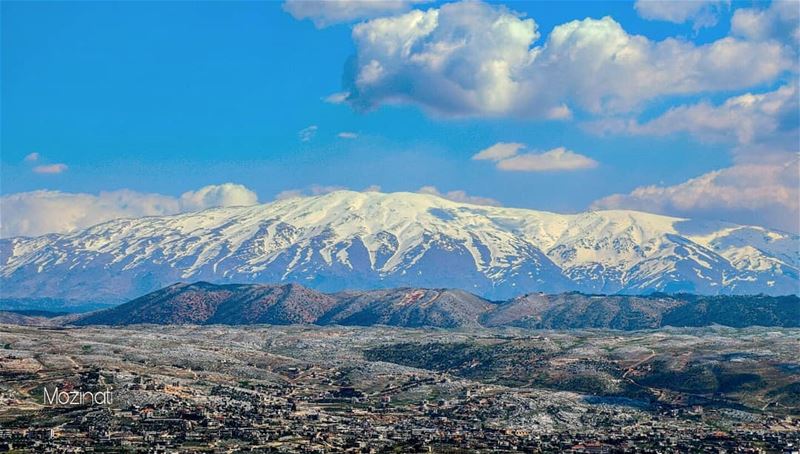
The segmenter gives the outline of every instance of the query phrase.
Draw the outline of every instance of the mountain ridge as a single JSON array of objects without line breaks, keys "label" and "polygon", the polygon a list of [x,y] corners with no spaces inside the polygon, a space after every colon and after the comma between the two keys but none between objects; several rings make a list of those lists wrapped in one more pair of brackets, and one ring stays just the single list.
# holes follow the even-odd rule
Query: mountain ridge
[{"label": "mountain ridge", "polygon": [[795,235],[754,226],[691,220],[634,211],[612,210],[570,214],[465,204],[425,194],[339,191],[319,196],[289,199],[251,207],[218,208],[180,215],[114,220],[70,234],[0,240],[0,280],[6,297],[42,297],[80,299],[129,299],[179,280],[204,280],[217,283],[297,282],[326,292],[351,288],[439,287],[458,288],[490,298],[504,299],[525,292],[649,293],[658,291],[708,294],[799,293],[800,239]]},{"label": "mountain ridge", "polygon": [[140,297],[119,306],[65,319],[67,324],[82,325],[180,324],[198,324],[246,325],[263,324],[281,325],[294,324],[460,328],[489,328],[512,327],[528,329],[579,329],[590,328],[632,330],[658,328],[664,326],[705,326],[716,323],[739,327],[753,325],[800,327],[800,298],[795,295],[779,297],[762,296],[632,295],[587,295],[575,292],[552,295],[529,293],[505,301],[490,301],[460,289],[437,289],[407,288],[323,293],[295,284],[216,284],[197,282],[175,284]]}]

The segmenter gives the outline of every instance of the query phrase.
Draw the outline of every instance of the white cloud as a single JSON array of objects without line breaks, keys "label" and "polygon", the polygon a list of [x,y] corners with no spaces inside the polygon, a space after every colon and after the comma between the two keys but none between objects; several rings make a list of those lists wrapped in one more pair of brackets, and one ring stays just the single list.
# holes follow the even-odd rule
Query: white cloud
[{"label": "white cloud", "polygon": [[59,163],[44,165],[40,165],[33,168],[33,172],[40,174],[59,174],[65,172],[68,168],[67,164]]},{"label": "white cloud", "polygon": [[33,165],[32,170],[34,173],[41,174],[59,174],[68,170],[68,166],[63,163],[44,164],[34,165],[42,160],[42,156],[37,152],[32,152],[25,156],[24,161]]},{"label": "white cloud", "polygon": [[731,20],[731,34],[749,39],[760,41],[774,39],[797,47],[800,42],[800,7],[796,0],[782,1],[773,0],[768,8],[741,8],[736,10]]},{"label": "white cloud", "polygon": [[145,194],[127,190],[102,192],[98,195],[41,190],[37,191],[13,194],[0,197],[0,207],[3,216],[0,231],[3,237],[16,236],[36,236],[48,233],[65,233],[117,218],[167,214],[178,212],[177,199],[159,194]]},{"label": "white cloud", "polygon": [[196,191],[186,192],[180,197],[124,190],[102,192],[96,195],[85,193],[72,193],[44,190],[12,194],[0,197],[0,237],[18,236],[35,236],[50,233],[65,233],[84,228],[113,219],[172,214],[203,209],[216,206],[248,205],[257,203],[256,195],[244,186],[228,183],[221,185],[207,186]]},{"label": "white cloud", "polygon": [[797,67],[791,50],[774,41],[753,41],[727,37],[701,46],[675,37],[653,42],[644,36],[628,34],[613,18],[579,20],[556,26],[542,46],[533,46],[540,36],[535,22],[502,6],[473,2],[459,2],[374,20],[356,25],[352,34],[358,53],[352,70],[346,74],[349,94],[346,100],[358,109],[369,109],[384,104],[411,103],[440,115],[457,116],[511,116],[555,118],[569,118],[571,105],[595,114],[633,111],[649,100],[665,96],[740,89],[771,81]]},{"label": "white cloud", "polygon": [[735,166],[711,172],[673,186],[645,186],[637,188],[628,194],[616,194],[594,202],[593,208],[626,208],[681,216],[721,219],[748,224],[764,225],[794,232],[800,231],[800,180],[797,155],[800,139],[800,107],[797,84],[794,82],[765,93],[748,93],[730,98],[716,105],[706,101],[671,108],[661,115],[643,123],[632,120],[608,119],[595,121],[587,125],[588,129],[601,133],[659,136],[677,133],[685,133],[698,140],[731,144]]},{"label": "white cloud", "polygon": [[555,106],[549,109],[545,114],[545,118],[556,120],[564,120],[571,119],[573,115],[572,110],[565,104],[560,104],[562,105]]},{"label": "white cloud", "polygon": [[519,143],[508,143],[500,142],[473,155],[472,160],[487,160],[494,161],[498,170],[531,172],[548,171],[562,171],[586,169],[597,167],[598,163],[589,157],[576,153],[563,147],[560,147],[543,152],[537,152],[519,153],[525,146]]},{"label": "white cloud", "polygon": [[571,97],[576,104],[593,113],[624,112],[635,109],[645,101],[668,95],[686,95],[711,91],[734,90],[773,80],[785,72],[797,68],[790,52],[782,45],[772,42],[755,43],[728,37],[703,45],[672,38],[661,41],[652,41],[643,36],[627,34],[610,16],[599,20],[590,19],[575,21],[556,27],[551,34],[545,47],[536,62],[541,70],[537,73],[540,90],[553,86],[557,95]]},{"label": "white cloud", "polygon": [[346,187],[335,185],[320,185],[314,184],[307,188],[303,189],[290,189],[279,192],[275,197],[275,200],[281,200],[302,197],[321,195],[341,190],[347,190]]},{"label": "white cloud", "polygon": [[433,195],[453,201],[461,203],[466,203],[479,205],[500,206],[500,202],[492,198],[470,195],[462,190],[455,190],[442,193],[434,186],[425,186],[420,188],[417,192],[423,194]]},{"label": "white cloud", "polygon": [[514,156],[497,162],[497,168],[501,170],[510,171],[523,171],[527,172],[550,171],[566,171],[573,170],[588,169],[597,167],[598,163],[592,159],[569,150],[563,147],[559,147],[542,153],[527,153]]},{"label": "white cloud", "polygon": [[677,23],[693,22],[695,29],[713,26],[717,23],[719,16],[723,9],[727,9],[730,5],[730,1],[722,0],[687,0],[683,1],[669,0],[637,0],[634,6],[640,17],[650,20],[658,20]]},{"label": "white cloud", "polygon": [[592,204],[592,209],[629,209],[698,218],[719,219],[746,224],[763,225],[796,233],[800,231],[800,162],[796,157],[782,164],[742,164],[708,173],[674,186],[645,186],[637,188],[628,194],[616,194],[600,199]]},{"label": "white cloud", "polygon": [[289,190],[284,190],[275,195],[275,200],[284,200],[308,196],[303,190],[299,189],[287,189]]},{"label": "white cloud", "polygon": [[312,125],[303,129],[298,132],[298,136],[301,142],[309,142],[315,137],[318,130],[318,126]]},{"label": "white cloud", "polygon": [[341,104],[345,102],[348,98],[350,94],[349,92],[338,92],[330,95],[324,98],[324,101],[331,104]]},{"label": "white cloud", "polygon": [[749,93],[733,97],[717,105],[704,101],[693,104],[674,107],[654,119],[641,123],[634,120],[610,119],[597,120],[586,125],[588,130],[602,134],[622,134],[662,136],[677,133],[686,133],[701,141],[727,142],[738,145],[734,150],[741,160],[750,155],[756,155],[763,159],[765,154],[784,153],[795,153],[800,142],[800,131],[798,90],[796,82],[769,92],[757,94]]},{"label": "white cloud", "polygon": [[341,23],[346,23],[409,11],[413,4],[423,3],[428,0],[287,0],[283,6],[284,10],[291,14],[297,20],[310,19],[318,29]]},{"label": "white cloud", "polygon": [[524,144],[518,143],[513,143],[499,142],[473,155],[472,160],[488,160],[495,161],[511,157],[517,154],[520,149],[524,148]]},{"label": "white cloud", "polygon": [[348,132],[344,131],[337,134],[338,137],[344,139],[354,139],[358,138],[358,134],[353,132]]},{"label": "white cloud", "polygon": [[382,103],[413,102],[440,113],[452,115],[503,114],[513,109],[520,73],[533,61],[534,53],[529,47],[539,36],[533,19],[523,19],[502,7],[494,7],[476,2],[465,2],[444,5],[424,11],[415,10],[403,15],[378,19],[357,25],[352,32],[357,48],[357,70],[353,77],[354,88],[348,100],[361,107],[371,107]]},{"label": "white cloud", "polygon": [[243,185],[231,183],[226,183],[219,185],[212,185],[206,186],[195,191],[188,191],[181,195],[179,202],[181,211],[195,211],[213,207],[248,206],[258,204],[258,199],[257,194]]}]

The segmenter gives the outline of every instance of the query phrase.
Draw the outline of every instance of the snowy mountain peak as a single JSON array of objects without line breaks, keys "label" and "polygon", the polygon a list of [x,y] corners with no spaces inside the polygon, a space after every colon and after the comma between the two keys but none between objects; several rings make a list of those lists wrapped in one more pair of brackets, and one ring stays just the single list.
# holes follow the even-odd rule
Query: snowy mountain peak
[{"label": "snowy mountain peak", "polygon": [[318,196],[288,199],[257,206],[220,208],[172,216],[114,220],[71,234],[0,240],[0,276],[6,297],[47,297],[88,299],[133,297],[180,280],[205,280],[215,282],[297,282],[322,290],[408,286],[419,287],[459,287],[494,299],[534,291],[555,292],[569,290],[603,293],[643,293],[655,291],[709,293],[798,293],[798,236],[759,227],[696,221],[640,212],[616,210],[566,214],[460,203],[425,194],[338,191]]}]

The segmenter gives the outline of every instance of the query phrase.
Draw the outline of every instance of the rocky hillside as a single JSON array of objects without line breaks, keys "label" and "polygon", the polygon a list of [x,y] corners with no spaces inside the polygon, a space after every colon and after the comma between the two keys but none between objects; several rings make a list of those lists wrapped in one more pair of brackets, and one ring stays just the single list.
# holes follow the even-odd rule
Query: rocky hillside
[{"label": "rocky hillside", "polygon": [[601,328],[627,330],[657,328],[663,326],[705,326],[715,324],[734,326],[758,325],[792,327],[800,327],[800,300],[797,296],[773,297],[764,296],[746,297],[739,296],[699,297],[692,295],[614,296],[586,295],[574,292],[556,295],[530,294],[504,301],[490,301],[461,290],[405,288],[326,294],[294,284],[279,285],[213,284],[201,282],[192,284],[176,284],[136,299],[117,307],[84,315],[69,320],[69,324],[86,325],[93,324],[116,325],[145,324],[212,324],[245,325],[251,324],[384,325],[407,327],[431,326],[444,328],[511,327],[538,329],[562,329]]}]

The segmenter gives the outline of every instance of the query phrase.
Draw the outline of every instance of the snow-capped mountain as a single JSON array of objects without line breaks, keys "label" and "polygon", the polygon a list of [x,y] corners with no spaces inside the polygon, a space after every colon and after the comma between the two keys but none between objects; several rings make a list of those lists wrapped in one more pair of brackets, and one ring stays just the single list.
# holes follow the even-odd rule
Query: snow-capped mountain
[{"label": "snow-capped mountain", "polygon": [[557,292],[572,290],[601,293],[689,292],[707,294],[750,293],[784,294],[799,293],[800,239],[797,235],[751,226],[696,221],[632,211],[597,211],[566,215],[531,210],[470,205],[424,194],[341,191],[319,196],[284,200],[257,206],[213,209],[182,215],[115,220],[70,234],[0,240],[0,280],[3,297],[48,297],[91,300],[132,298],[177,281],[208,281],[220,283],[271,283],[294,282],[325,291],[409,286],[460,288],[491,298],[506,298],[532,291]]}]

